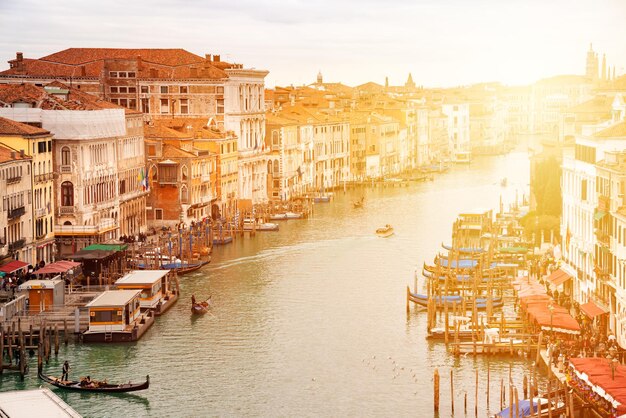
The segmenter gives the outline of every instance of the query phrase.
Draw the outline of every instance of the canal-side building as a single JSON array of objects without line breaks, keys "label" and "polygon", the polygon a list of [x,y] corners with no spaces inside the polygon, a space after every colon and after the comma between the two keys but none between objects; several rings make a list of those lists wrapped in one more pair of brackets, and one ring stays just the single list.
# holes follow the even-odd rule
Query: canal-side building
[{"label": "canal-side building", "polygon": [[146,153],[151,193],[150,193],[147,213],[148,225],[155,228],[166,227],[175,227],[182,222],[188,225],[192,222],[196,222],[210,216],[212,205],[216,200],[216,182],[211,183],[211,176],[215,171],[215,155],[206,150],[199,150],[194,147],[194,137],[193,130],[183,126],[173,127],[167,126],[167,122],[156,121],[145,127]]},{"label": "canal-side building", "polygon": [[[55,83],[41,88],[30,84],[0,85],[0,90],[4,91],[4,102],[6,107],[0,108],[0,115],[15,120],[40,126],[53,134],[53,171],[58,174],[55,178],[55,233],[59,256],[67,256],[88,245],[117,238],[120,234],[120,196],[119,167],[124,167],[134,174],[140,172],[139,163],[143,168],[143,141],[138,132],[127,132],[127,126],[139,123],[135,112],[128,122],[126,109],[59,83]],[[124,204],[130,205],[145,198],[146,191],[136,192],[141,180],[136,176],[124,191],[130,194]],[[142,204],[138,203],[133,211],[141,223]],[[132,149],[127,162],[120,158],[120,152],[128,152]],[[126,142],[130,145],[123,150],[117,148]]]},{"label": "canal-side building", "polygon": [[[30,264],[35,264],[33,249],[34,242],[32,214],[32,176],[31,172],[32,158],[22,150],[16,150],[0,143],[0,193],[2,197],[2,212],[0,216],[0,226],[2,234],[0,249],[0,254],[3,259],[7,257]],[[15,129],[15,125],[0,121],[0,129],[4,131]]]},{"label": "canal-side building", "polygon": [[[613,105],[612,118],[602,123],[583,126],[581,135],[575,137],[574,155],[564,155],[562,181],[563,207],[561,227],[565,260],[576,274],[573,287],[574,299],[580,303],[593,303],[605,312],[615,314],[617,310],[615,287],[611,277],[616,267],[616,259],[612,253],[612,242],[615,238],[615,214],[619,212],[619,200],[613,193],[618,194],[616,182],[620,179],[618,175],[613,180],[605,166],[617,157],[613,157],[613,152],[626,150],[626,109],[620,101],[616,100]],[[615,331],[615,320],[604,324],[612,331]]]},{"label": "canal-side building", "polygon": [[442,114],[446,117],[447,140],[448,154],[452,162],[464,163],[469,161],[471,157],[470,128],[470,116],[468,103],[447,103],[442,104],[441,109]]},{"label": "canal-side building", "polygon": [[[27,155],[31,156],[32,165],[31,170],[33,188],[32,192],[33,248],[34,253],[30,257],[37,263],[43,261],[47,263],[54,261],[55,252],[54,222],[55,206],[54,202],[53,153],[53,141],[52,134],[48,131],[39,127],[25,124],[0,117],[0,142],[16,150],[24,151]],[[0,102],[2,102],[3,90],[0,89]]]}]

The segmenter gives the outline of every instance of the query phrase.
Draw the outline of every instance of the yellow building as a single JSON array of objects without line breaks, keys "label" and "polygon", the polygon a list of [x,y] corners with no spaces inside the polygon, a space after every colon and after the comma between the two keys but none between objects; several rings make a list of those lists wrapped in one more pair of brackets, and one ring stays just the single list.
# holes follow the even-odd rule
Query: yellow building
[{"label": "yellow building", "polygon": [[27,203],[32,203],[32,225],[29,229],[33,231],[32,237],[22,237],[33,244],[31,252],[27,257],[30,263],[43,262],[48,263],[54,261],[54,234],[53,230],[54,218],[54,205],[53,192],[54,188],[52,153],[52,135],[48,130],[3,118],[0,118],[0,143],[10,147],[15,150],[32,157],[32,167],[28,174],[32,177],[32,189]]}]

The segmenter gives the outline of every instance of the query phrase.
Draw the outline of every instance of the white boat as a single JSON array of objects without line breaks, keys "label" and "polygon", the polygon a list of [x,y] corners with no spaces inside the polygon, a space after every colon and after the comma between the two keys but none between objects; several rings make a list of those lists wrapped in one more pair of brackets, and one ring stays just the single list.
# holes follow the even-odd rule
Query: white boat
[{"label": "white boat", "polygon": [[290,212],[286,212],[285,214],[287,219],[300,219],[303,217],[302,213]]},{"label": "white boat", "polygon": [[388,224],[384,226],[386,227],[379,228],[375,231],[377,236],[386,238],[394,234],[394,230],[392,226]]},{"label": "white boat", "polygon": [[246,231],[250,231],[254,230],[259,231],[275,231],[279,230],[279,225],[275,223],[257,221],[255,225],[255,219],[245,218],[243,224],[243,229]]}]

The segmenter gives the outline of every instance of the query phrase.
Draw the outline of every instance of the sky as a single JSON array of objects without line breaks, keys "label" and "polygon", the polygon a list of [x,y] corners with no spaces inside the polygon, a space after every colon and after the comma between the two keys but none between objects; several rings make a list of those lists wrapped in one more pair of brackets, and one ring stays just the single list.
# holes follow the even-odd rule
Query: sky
[{"label": "sky", "polygon": [[605,52],[609,66],[615,65],[618,76],[626,73],[626,0],[258,0],[62,0],[0,0],[0,71],[9,67],[7,63],[19,50],[28,58],[37,58],[71,47],[154,48],[182,48],[199,55],[218,54],[225,60],[242,64],[246,67],[269,70],[266,87],[309,84],[315,81],[318,71],[322,73],[325,82],[340,82],[352,86],[371,81],[384,85],[387,76],[391,85],[402,85],[410,72],[416,84],[428,87],[449,87],[482,82],[498,81],[508,85],[529,84],[541,78],[561,74],[584,74],[586,53],[591,42],[601,58]]}]

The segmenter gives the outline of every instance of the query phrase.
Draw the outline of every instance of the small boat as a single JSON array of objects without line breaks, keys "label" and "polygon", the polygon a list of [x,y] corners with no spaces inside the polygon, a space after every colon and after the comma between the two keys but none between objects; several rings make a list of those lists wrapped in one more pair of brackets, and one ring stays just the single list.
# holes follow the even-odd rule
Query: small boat
[{"label": "small boat", "polygon": [[[450,308],[454,308],[456,306],[460,306],[463,302],[462,296],[454,295],[448,296],[438,296],[433,298],[435,309],[444,309],[446,305]],[[413,302],[420,306],[427,307],[430,298],[426,295],[410,292],[408,298]],[[476,308],[479,310],[486,310],[488,306],[488,298],[476,298]],[[503,300],[499,297],[491,298],[491,307],[494,309],[499,308],[503,306]],[[473,299],[467,298],[466,301],[466,307],[472,309]]]},{"label": "small boat", "polygon": [[354,202],[353,201],[353,206],[355,209],[358,208],[362,208],[364,205],[364,197],[361,197],[358,201]]},{"label": "small boat", "polygon": [[389,237],[394,234],[394,230],[392,226],[388,224],[384,226],[386,227],[378,228],[376,231],[376,235],[384,238]]},{"label": "small boat", "polygon": [[71,390],[89,392],[96,392],[117,393],[144,390],[149,388],[149,376],[146,376],[146,382],[135,384],[131,383],[115,384],[111,384],[104,381],[92,381],[88,384],[86,380],[76,381],[64,381],[57,377],[45,375],[40,369],[38,373],[39,378],[50,384],[60,388]]},{"label": "small boat", "polygon": [[161,266],[162,269],[174,270],[178,275],[183,275],[197,270],[208,263],[208,261],[199,261],[201,262],[190,263],[182,262],[178,262],[163,264]]},{"label": "small boat", "polygon": [[270,221],[271,220],[286,220],[287,218],[287,217],[286,213],[276,213],[269,216]]},{"label": "small boat", "polygon": [[263,222],[257,222],[256,225],[254,219],[245,218],[243,224],[243,231],[250,231],[254,230],[259,231],[279,231],[279,225],[275,223]]},{"label": "small boat", "polygon": [[515,416],[520,418],[534,416],[538,416],[539,405],[541,405],[542,414],[546,416],[551,415],[558,416],[565,411],[565,406],[563,402],[558,401],[550,403],[549,399],[545,398],[535,397],[531,400],[526,399],[517,401],[517,413],[513,407],[508,407],[493,416],[493,418],[511,418]]},{"label": "small boat", "polygon": [[329,203],[331,199],[331,196],[327,194],[321,194],[319,195],[314,197],[313,200],[314,203]]},{"label": "small boat", "polygon": [[195,298],[192,297],[192,305],[191,310],[192,314],[200,315],[201,314],[205,314],[209,311],[210,307],[212,304],[211,300],[212,296],[208,296],[210,297],[205,301],[199,303],[195,302]]},{"label": "small boat", "polygon": [[303,218],[303,214],[302,213],[292,212],[286,212],[285,214],[287,219],[299,219]]}]

